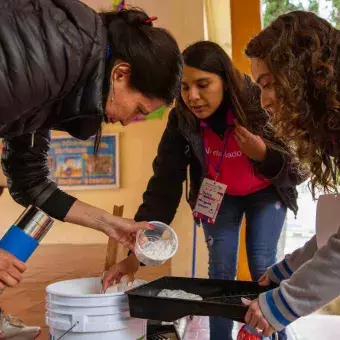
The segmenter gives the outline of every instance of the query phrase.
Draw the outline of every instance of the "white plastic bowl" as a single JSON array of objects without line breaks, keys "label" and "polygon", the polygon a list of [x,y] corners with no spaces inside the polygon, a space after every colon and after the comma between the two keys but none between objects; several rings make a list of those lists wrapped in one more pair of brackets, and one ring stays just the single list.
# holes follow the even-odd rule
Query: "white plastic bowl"
[{"label": "white plastic bowl", "polygon": [[178,246],[178,238],[174,230],[169,226],[164,223],[156,221],[148,222],[155,227],[153,230],[139,230],[136,236],[135,254],[139,261],[144,264],[148,266],[158,266],[162,264],[168,260],[177,252]]}]

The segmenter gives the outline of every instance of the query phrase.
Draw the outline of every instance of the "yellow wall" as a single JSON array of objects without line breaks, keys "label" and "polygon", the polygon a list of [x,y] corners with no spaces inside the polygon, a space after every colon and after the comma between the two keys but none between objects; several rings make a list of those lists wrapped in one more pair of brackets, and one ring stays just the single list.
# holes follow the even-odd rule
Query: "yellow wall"
[{"label": "yellow wall", "polygon": [[[242,1],[236,0],[230,0],[231,8],[232,45],[232,55],[235,66],[241,71],[249,74],[250,71],[249,66],[249,61],[245,55],[244,50],[247,42],[261,30],[261,21],[260,0],[246,0]],[[241,241],[239,255],[238,275],[238,279],[243,280],[249,280],[250,277],[247,260],[245,244],[245,224],[244,222],[241,232]]]},{"label": "yellow wall", "polygon": [[[71,194],[82,200],[111,212],[113,205],[125,205],[125,217],[133,217],[141,201],[141,196],[152,173],[152,161],[155,156],[158,143],[167,121],[167,116],[160,120],[132,124],[124,129],[118,124],[106,127],[107,132],[121,132],[120,152],[121,168],[121,189],[117,190],[85,191],[72,191]],[[137,5],[146,10],[150,16],[158,16],[158,20],[154,24],[167,28],[174,34],[182,49],[189,44],[197,40],[203,39],[203,9],[202,0],[192,0],[188,1],[178,0],[133,0],[128,4]],[[189,275],[191,269],[192,225],[191,213],[187,204],[182,202],[180,208],[173,225],[177,232],[180,240],[179,251],[172,261],[172,269],[173,275]],[[43,243],[81,243],[85,244],[96,243],[102,243],[104,247],[108,238],[101,233],[80,227],[64,223],[57,223],[46,237]],[[12,200],[7,191],[0,197],[1,215],[0,233],[3,234],[18,216],[23,209]],[[85,2],[100,10],[111,8],[112,0],[87,0]],[[206,265],[206,250],[202,237],[199,241],[200,247],[199,254],[201,262]],[[202,266],[202,276],[206,273],[206,267]]]},{"label": "yellow wall", "polygon": [[230,0],[204,0],[205,7],[206,20],[207,30],[207,38],[210,40],[215,42],[224,48],[227,53],[231,56],[232,52],[231,21],[231,13]]},{"label": "yellow wall", "polygon": [[260,0],[230,0],[231,12],[232,43],[232,55],[234,63],[238,69],[249,74],[249,62],[244,52],[245,47],[249,40],[261,30],[261,4]]}]

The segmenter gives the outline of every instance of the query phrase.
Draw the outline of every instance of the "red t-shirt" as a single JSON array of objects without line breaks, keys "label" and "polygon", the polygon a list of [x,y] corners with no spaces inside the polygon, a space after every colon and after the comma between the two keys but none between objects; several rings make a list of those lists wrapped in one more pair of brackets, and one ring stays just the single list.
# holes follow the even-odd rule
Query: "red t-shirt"
[{"label": "red t-shirt", "polygon": [[[204,140],[205,153],[208,172],[207,177],[211,179],[215,179],[219,182],[227,185],[227,189],[226,193],[230,195],[241,196],[247,195],[263,189],[269,186],[272,182],[254,171],[254,167],[247,156],[242,153],[239,148],[234,136],[234,128],[230,129],[225,135],[223,140],[210,128],[208,126],[205,122],[201,121],[202,133]],[[233,111],[229,110],[226,117],[229,126],[233,124],[234,120],[234,116]],[[220,165],[219,175],[215,178],[219,167]],[[222,160],[222,152],[224,154]]]}]

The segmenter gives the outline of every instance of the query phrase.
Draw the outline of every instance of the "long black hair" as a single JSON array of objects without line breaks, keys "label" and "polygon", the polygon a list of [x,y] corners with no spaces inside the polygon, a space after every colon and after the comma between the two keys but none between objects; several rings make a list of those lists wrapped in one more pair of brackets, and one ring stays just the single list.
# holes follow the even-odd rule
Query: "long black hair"
[{"label": "long black hair", "polygon": [[[262,111],[260,104],[260,91],[252,82],[249,77],[238,71],[233,64],[231,59],[225,51],[216,43],[209,41],[199,41],[186,48],[183,52],[184,63],[185,65],[218,75],[222,80],[224,88],[224,98],[231,106],[235,114],[236,119],[243,125],[252,131],[258,133],[260,129],[260,125],[265,125],[265,114],[263,114],[263,122],[251,122],[252,117],[259,117],[259,112]],[[199,128],[198,119],[189,111],[180,95],[177,106],[191,127],[195,129]],[[257,113],[256,115],[252,115],[252,113]]]}]

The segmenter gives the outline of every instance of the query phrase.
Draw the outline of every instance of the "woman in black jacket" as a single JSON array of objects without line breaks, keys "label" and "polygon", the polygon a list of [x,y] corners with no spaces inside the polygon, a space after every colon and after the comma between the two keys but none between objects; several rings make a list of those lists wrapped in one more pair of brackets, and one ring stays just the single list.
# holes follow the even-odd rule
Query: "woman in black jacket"
[{"label": "woman in black jacket", "polygon": [[[146,115],[162,106],[172,103],[179,88],[182,66],[182,58],[176,42],[170,34],[163,29],[153,27],[151,19],[141,10],[134,9],[98,14],[78,0],[24,0],[20,1],[1,0],[0,7],[0,136],[3,140],[2,166],[8,181],[9,190],[15,201],[25,206],[36,205],[54,218],[102,231],[110,237],[131,248],[133,241],[130,233],[142,228],[149,228],[148,224],[115,217],[105,211],[82,202],[62,191],[49,178],[47,163],[51,129],[66,131],[73,136],[84,140],[95,134],[99,137],[103,121],[114,123],[119,121],[125,126],[139,114]],[[0,249],[0,290],[4,286],[14,286],[20,281],[25,265]]]},{"label": "woman in black jacket", "polygon": [[[169,121],[160,143],[157,156],[154,162],[154,174],[143,197],[143,203],[136,214],[136,220],[157,220],[170,224],[174,217],[182,195],[182,185],[186,178],[188,165],[190,170],[190,191],[187,198],[196,218],[200,219],[203,225],[209,252],[209,277],[215,279],[235,279],[237,263],[237,252],[239,244],[239,233],[243,215],[247,217],[247,227],[246,236],[248,260],[253,281],[258,280],[270,265],[275,262],[278,242],[284,222],[287,208],[297,213],[297,193],[295,187],[306,178],[306,173],[301,170],[296,162],[292,152],[278,139],[274,137],[266,112],[260,108],[260,91],[250,78],[236,70],[227,54],[217,45],[211,42],[199,42],[190,46],[183,52],[184,62],[181,97],[170,114]],[[206,178],[227,186],[216,219],[199,211],[197,202],[202,202],[199,190]],[[120,279],[124,274],[136,271],[140,265],[133,254],[121,263],[109,270],[104,279],[104,289],[115,279]],[[232,322],[226,319],[213,317],[210,320],[210,339],[232,339]],[[285,334],[281,333],[280,339],[285,339]]]}]

